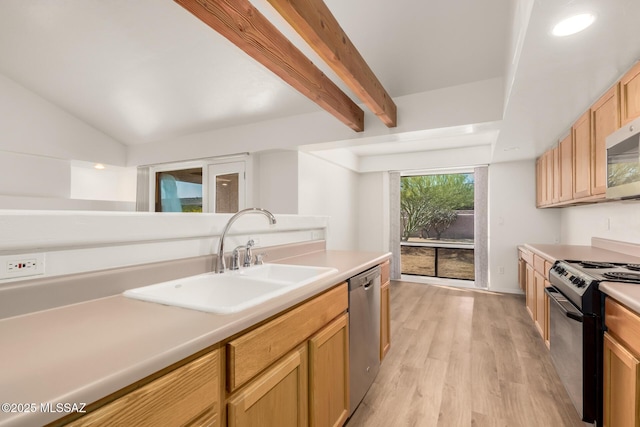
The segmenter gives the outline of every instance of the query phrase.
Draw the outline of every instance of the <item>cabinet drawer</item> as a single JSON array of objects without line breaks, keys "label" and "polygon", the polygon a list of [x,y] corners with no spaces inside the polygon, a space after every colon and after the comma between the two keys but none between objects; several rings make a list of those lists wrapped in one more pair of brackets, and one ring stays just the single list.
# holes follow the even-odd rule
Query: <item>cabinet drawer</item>
[{"label": "cabinet drawer", "polygon": [[534,254],[533,257],[534,260],[533,265],[535,270],[542,275],[545,276],[545,259],[539,256]]},{"label": "cabinet drawer", "polygon": [[380,264],[381,270],[381,284],[384,284],[388,282],[390,278],[390,261],[383,262],[385,263]]},{"label": "cabinet drawer", "polygon": [[546,280],[549,280],[549,272],[553,264],[546,260],[545,259],[544,266],[544,276]]},{"label": "cabinet drawer", "polygon": [[332,289],[261,326],[231,341],[226,345],[228,373],[228,382],[227,387],[230,392],[236,389],[301,343],[332,320],[348,309],[348,292],[346,283],[342,283]]},{"label": "cabinet drawer", "polygon": [[520,250],[520,255],[522,260],[523,259],[527,264],[532,265],[533,265],[534,262],[533,257],[533,253],[525,250]]},{"label": "cabinet drawer", "polygon": [[220,402],[219,371],[220,362],[219,349],[217,349],[153,381],[70,423],[73,427],[86,426],[133,425],[137,426],[182,425],[219,425],[219,406]]},{"label": "cabinet drawer", "polygon": [[636,356],[640,356],[640,317],[636,314],[624,306],[607,296],[605,303],[605,323],[610,333],[625,344]]}]

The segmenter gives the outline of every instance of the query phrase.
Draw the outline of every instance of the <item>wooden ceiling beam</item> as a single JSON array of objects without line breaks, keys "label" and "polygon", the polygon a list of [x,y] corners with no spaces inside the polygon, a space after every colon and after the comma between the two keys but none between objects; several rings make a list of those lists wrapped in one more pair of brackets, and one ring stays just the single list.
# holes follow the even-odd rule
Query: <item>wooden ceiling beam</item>
[{"label": "wooden ceiling beam", "polygon": [[355,131],[359,132],[364,130],[364,112],[252,5],[246,0],[174,0],[179,4],[278,76],[301,93],[306,96]]},{"label": "wooden ceiling beam", "polygon": [[375,114],[379,117],[386,126],[394,128],[397,124],[397,110],[396,105],[339,24],[336,19],[322,0],[267,0],[283,17],[371,110]]}]

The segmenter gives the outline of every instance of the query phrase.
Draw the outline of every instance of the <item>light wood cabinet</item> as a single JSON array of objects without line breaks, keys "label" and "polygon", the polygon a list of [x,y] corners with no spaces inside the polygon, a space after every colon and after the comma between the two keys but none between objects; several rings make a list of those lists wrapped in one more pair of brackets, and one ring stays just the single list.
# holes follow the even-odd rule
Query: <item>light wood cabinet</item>
[{"label": "light wood cabinet", "polygon": [[526,263],[523,259],[519,257],[518,264],[518,284],[520,289],[524,292],[526,291]]},{"label": "light wood cabinet", "polygon": [[546,175],[542,171],[542,155],[536,159],[536,207],[540,207],[544,205],[542,196],[544,192],[543,189],[547,183],[542,181],[546,179]]},{"label": "light wood cabinet", "polygon": [[342,283],[317,297],[250,331],[226,343],[227,353],[228,391],[232,392],[299,344],[306,341],[310,336],[348,309],[348,292],[346,283]]},{"label": "light wood cabinet", "polygon": [[550,286],[548,272],[552,265],[551,261],[538,255],[519,248],[519,277],[521,282],[521,286],[524,286],[526,302],[526,310],[534,322],[536,328],[548,348],[550,346],[549,339],[549,299],[545,292],[545,288]]},{"label": "light wood cabinet", "polygon": [[621,78],[620,83],[621,119],[621,125],[626,124],[640,116],[640,62],[638,62]]},{"label": "light wood cabinet", "polygon": [[640,427],[640,316],[608,296],[605,301],[605,323],[608,330],[605,334],[603,345],[603,425],[609,427]]},{"label": "light wood cabinet", "polygon": [[617,85],[606,92],[591,108],[592,138],[591,181],[591,193],[594,195],[604,195],[606,191],[607,177],[606,141],[606,137],[618,129],[620,125],[619,86]]},{"label": "light wood cabinet", "polygon": [[383,360],[390,348],[391,335],[390,320],[390,273],[390,262],[387,261],[381,265],[381,280],[380,311],[380,360]]},{"label": "light wood cabinet", "polygon": [[230,394],[227,399],[227,425],[232,426],[287,426],[310,425],[320,427],[341,426],[347,420],[349,409],[349,378],[348,291],[346,283],[342,283],[320,295],[238,336],[231,338],[225,345],[227,352],[227,389]]},{"label": "light wood cabinet", "polygon": [[380,318],[381,322],[380,329],[381,336],[380,345],[380,360],[383,360],[390,348],[391,335],[390,320],[390,282],[387,282],[381,286],[381,307]]},{"label": "light wood cabinet", "polygon": [[276,427],[295,427],[308,425],[308,367],[307,348],[305,344],[290,353],[248,384],[231,398],[227,401],[227,423],[229,427],[253,426]]},{"label": "light wood cabinet", "polygon": [[531,264],[526,264],[526,293],[525,291],[526,298],[526,307],[529,314],[531,318],[535,320],[536,307],[536,299],[534,275],[534,270]]},{"label": "light wood cabinet", "polygon": [[570,133],[568,136],[561,140],[558,147],[559,153],[559,166],[560,182],[559,189],[560,193],[559,198],[560,202],[564,202],[572,200],[573,196],[573,151],[572,136]]},{"label": "light wood cabinet", "polygon": [[220,395],[220,349],[215,349],[210,352],[140,387],[68,424],[73,427],[90,426],[111,426],[115,425],[132,426],[157,426],[162,425],[185,426],[219,426],[221,402]]},{"label": "light wood cabinet", "polygon": [[605,301],[605,323],[609,332],[605,333],[603,348],[603,426],[614,427],[640,426],[640,364],[639,360],[640,350],[640,316],[614,300],[608,297]]},{"label": "light wood cabinet", "polygon": [[545,298],[546,296],[544,292],[545,283],[545,279],[538,271],[534,271],[535,303],[535,314],[534,319],[535,325],[539,332],[542,337],[546,340],[545,333],[546,327]]},{"label": "light wood cabinet", "polygon": [[349,416],[349,357],[348,314],[345,313],[327,326],[309,340],[309,418],[311,427],[337,427],[342,426]]},{"label": "light wood cabinet", "polygon": [[560,188],[561,184],[560,169],[560,155],[559,148],[557,147],[549,150],[536,160],[536,205],[541,207],[554,204],[560,202]]},{"label": "light wood cabinet", "polygon": [[586,111],[576,122],[572,128],[573,154],[573,199],[583,198],[591,195],[591,126],[590,113]]},{"label": "light wood cabinet", "polygon": [[609,333],[605,333],[603,347],[604,351],[603,358],[603,426],[608,427],[640,427],[640,401],[637,397],[640,397],[640,361],[620,343],[613,338]]},{"label": "light wood cabinet", "polygon": [[560,156],[559,154],[560,150],[558,145],[551,150],[551,159],[552,171],[551,175],[552,183],[552,199],[551,201],[554,205],[560,201],[560,188],[561,184],[560,169]]},{"label": "light wood cabinet", "polygon": [[[612,87],[599,98],[572,126],[570,135],[560,141],[558,146],[546,152],[536,162],[536,206],[543,207],[570,206],[570,204],[602,202],[606,199],[606,137],[631,121],[640,117],[640,62],[638,62]],[[550,165],[548,155],[554,156]]]}]

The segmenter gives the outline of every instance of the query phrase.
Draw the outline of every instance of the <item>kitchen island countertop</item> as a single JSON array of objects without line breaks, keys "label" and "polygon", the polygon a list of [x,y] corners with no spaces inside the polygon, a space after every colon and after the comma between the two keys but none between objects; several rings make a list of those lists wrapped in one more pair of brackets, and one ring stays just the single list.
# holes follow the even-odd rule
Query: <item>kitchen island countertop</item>
[{"label": "kitchen island countertop", "polygon": [[[33,404],[39,409],[41,404],[74,403],[91,403],[142,379],[320,293],[364,270],[389,259],[390,253],[348,251],[318,251],[278,261],[284,264],[308,265],[337,268],[337,273],[242,312],[226,315],[220,315],[136,300],[117,295],[0,320],[0,338],[2,345],[0,356],[0,403]],[[67,414],[37,411],[33,412],[0,412],[0,426],[44,425]]]}]

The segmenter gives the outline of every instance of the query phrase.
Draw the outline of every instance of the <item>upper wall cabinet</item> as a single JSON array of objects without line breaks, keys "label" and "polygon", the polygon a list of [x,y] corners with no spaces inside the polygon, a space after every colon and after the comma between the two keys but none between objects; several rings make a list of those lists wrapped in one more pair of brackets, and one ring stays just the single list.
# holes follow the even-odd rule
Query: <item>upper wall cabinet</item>
[{"label": "upper wall cabinet", "polygon": [[620,81],[621,117],[621,124],[623,125],[639,117],[640,117],[640,62],[639,62],[625,74]]},{"label": "upper wall cabinet", "polygon": [[[592,141],[591,178],[591,191],[593,195],[604,195],[606,190],[607,176],[606,163],[606,137],[612,133],[620,127],[619,89],[619,85],[615,85],[602,96],[591,108],[591,120],[592,128],[591,137]],[[635,98],[640,99],[640,96]]]},{"label": "upper wall cabinet", "polygon": [[560,193],[559,202],[567,202],[572,200],[573,196],[573,158],[572,135],[570,134],[562,140],[558,145],[559,155]]},{"label": "upper wall cabinet", "polygon": [[576,122],[572,128],[573,152],[573,198],[577,199],[589,196],[591,195],[591,126],[590,113],[586,111]]},{"label": "upper wall cabinet", "polygon": [[571,133],[554,147],[546,152],[537,160],[536,169],[537,196],[536,201],[538,207],[556,207],[605,201],[607,176],[606,137],[617,130],[626,123],[640,117],[640,61],[620,79],[620,80],[597,100],[587,112],[580,116],[571,129]]}]

